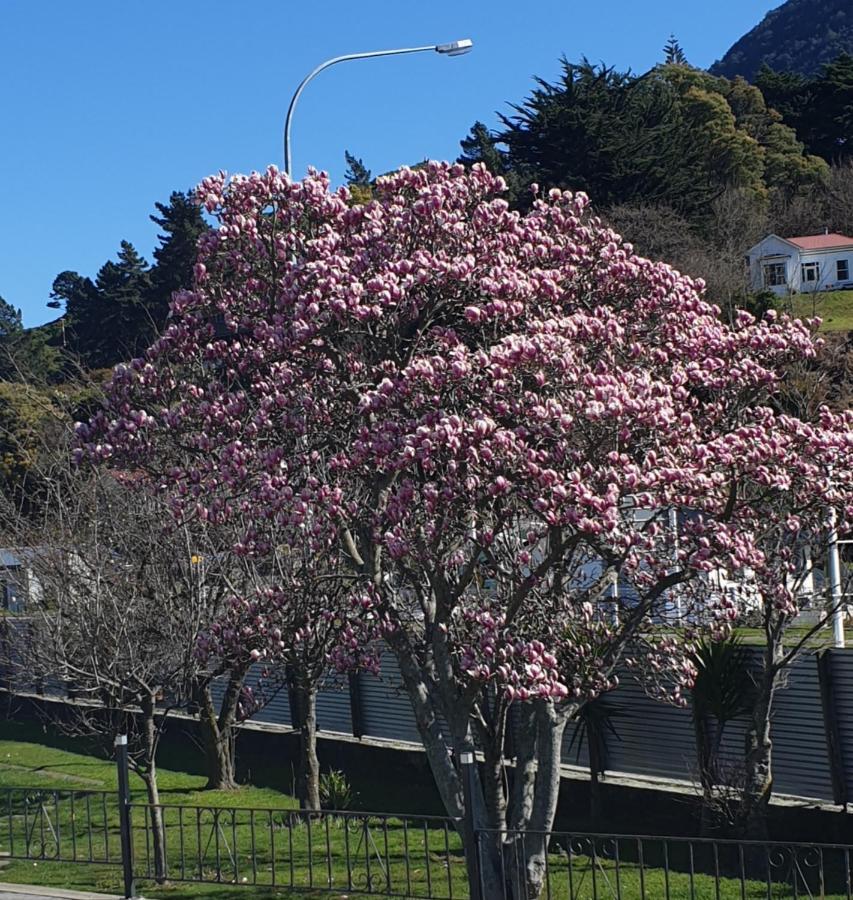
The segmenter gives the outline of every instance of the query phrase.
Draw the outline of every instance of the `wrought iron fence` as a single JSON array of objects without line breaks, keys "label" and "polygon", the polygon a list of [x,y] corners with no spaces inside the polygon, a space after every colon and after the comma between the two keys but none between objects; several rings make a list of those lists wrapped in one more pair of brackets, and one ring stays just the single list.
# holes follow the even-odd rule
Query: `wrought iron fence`
[{"label": "wrought iron fence", "polygon": [[[747,900],[790,898],[853,899],[852,845],[715,840],[698,838],[558,832],[476,831],[448,818],[348,812],[152,804],[131,801],[123,746],[119,745],[119,791],[11,787],[0,790],[0,857],[111,866],[124,879],[125,897],[135,896],[135,879],[277,888],[293,892],[378,895],[433,900]],[[476,847],[469,872],[461,834],[472,834],[471,845]]]},{"label": "wrought iron fence", "polygon": [[121,840],[119,826],[119,796],[115,791],[63,790],[22,787],[1,789],[0,796],[4,821],[0,838],[0,854],[15,859],[121,865]]},{"label": "wrought iron fence", "polygon": [[329,811],[308,812],[291,809],[233,808],[134,803],[130,804],[135,879],[152,880],[158,874],[153,839],[156,818],[162,830],[166,879],[177,882],[203,882],[312,891],[329,891],[444,900],[463,900],[468,894],[462,842],[452,820],[446,818]]},{"label": "wrought iron fence", "polygon": [[[479,832],[477,836],[480,859],[497,858],[500,871],[498,890],[487,886],[485,876],[480,872],[480,900],[536,900],[543,897],[566,900],[736,900],[776,900],[780,898],[820,898],[824,900],[849,900],[853,896],[852,847],[844,845],[738,841],[695,838],[553,832]],[[542,855],[539,866],[524,866],[528,848],[540,839],[548,850]]]}]

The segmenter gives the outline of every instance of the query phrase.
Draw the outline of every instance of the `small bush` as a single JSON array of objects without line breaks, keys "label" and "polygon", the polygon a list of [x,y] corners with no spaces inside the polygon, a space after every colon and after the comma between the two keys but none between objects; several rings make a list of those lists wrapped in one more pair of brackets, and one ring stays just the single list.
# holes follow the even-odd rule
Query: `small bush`
[{"label": "small bush", "polygon": [[322,810],[342,811],[350,809],[357,796],[344,773],[339,770],[334,769],[320,775],[319,790]]}]

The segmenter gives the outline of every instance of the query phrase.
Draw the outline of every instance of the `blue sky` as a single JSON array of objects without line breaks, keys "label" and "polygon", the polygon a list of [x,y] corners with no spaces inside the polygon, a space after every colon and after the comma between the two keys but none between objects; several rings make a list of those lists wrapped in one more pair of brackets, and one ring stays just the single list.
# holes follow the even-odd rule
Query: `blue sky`
[{"label": "blue sky", "polygon": [[676,35],[693,65],[708,66],[779,0],[635,0],[536,2],[421,0],[310,0],[246,0],[242,3],[213,0],[0,0],[0,296],[23,309],[25,325],[36,325],[57,315],[45,307],[54,277],[67,268],[92,276],[127,238],[150,260],[157,230],[147,217],[174,190],[186,190],[212,171],[247,171],[282,162],[282,125],[289,98],[301,78],[321,60],[343,53],[473,38],[474,52],[453,60],[430,54],[346,63],[322,73],[307,89],[294,119],[294,173],[301,176],[309,164],[330,172],[335,182],[343,180],[345,149],[355,152],[375,174],[426,158],[453,158],[475,119],[494,126],[497,112],[528,94],[534,75],[555,78],[561,54],[643,71],[657,62],[670,32]]}]

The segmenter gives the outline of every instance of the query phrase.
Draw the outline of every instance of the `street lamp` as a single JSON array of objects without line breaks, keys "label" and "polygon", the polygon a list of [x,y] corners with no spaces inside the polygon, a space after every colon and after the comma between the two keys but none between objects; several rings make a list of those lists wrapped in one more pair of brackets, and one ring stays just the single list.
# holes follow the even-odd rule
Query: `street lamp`
[{"label": "street lamp", "polygon": [[291,143],[291,125],[294,109],[301,94],[309,82],[324,69],[341,62],[353,60],[408,54],[431,51],[450,57],[463,55],[473,49],[473,41],[469,39],[462,39],[447,43],[408,48],[393,49],[343,55],[325,61],[308,74],[298,86],[290,102],[285,121],[284,136],[284,152],[285,172],[290,176],[292,172]]}]

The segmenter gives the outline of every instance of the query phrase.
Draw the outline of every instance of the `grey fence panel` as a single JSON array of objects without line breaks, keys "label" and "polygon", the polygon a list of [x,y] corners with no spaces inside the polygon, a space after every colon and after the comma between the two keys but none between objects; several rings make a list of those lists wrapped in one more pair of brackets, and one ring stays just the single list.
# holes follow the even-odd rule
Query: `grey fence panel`
[{"label": "grey fence panel", "polygon": [[812,654],[799,659],[789,672],[786,686],[777,692],[772,722],[774,788],[777,792],[832,800],[833,794],[818,676],[817,661]]},{"label": "grey fence panel", "polygon": [[286,685],[275,682],[268,682],[258,687],[258,682],[264,667],[258,664],[253,666],[247,678],[247,684],[255,690],[262,706],[250,719],[255,722],[289,726],[293,725],[289,695]]},{"label": "grey fence panel", "polygon": [[251,721],[261,723],[290,726],[292,725],[292,719],[288,691],[283,687],[273,696],[251,717]]},{"label": "grey fence panel", "polygon": [[[561,760],[564,764],[580,766],[585,768],[589,767],[589,733],[581,727],[579,720],[570,720],[564,732],[561,750]],[[604,762],[609,765],[609,752],[614,739],[612,733],[605,727],[605,741],[608,757]],[[618,722],[613,721],[614,728],[618,727]]]},{"label": "grey fence panel", "polygon": [[695,773],[695,738],[689,710],[652,700],[644,691],[641,685],[626,674],[621,678],[619,687],[605,698],[614,711],[612,721],[616,734],[607,736],[609,767],[611,771],[690,780]]},{"label": "grey fence panel", "polygon": [[350,700],[349,685],[346,677],[335,673],[329,673],[320,688],[317,698],[317,714],[318,730],[352,735],[353,729]]},{"label": "grey fence panel", "polygon": [[[348,734],[352,734],[352,725],[348,687],[345,677],[330,674],[320,687],[317,697],[318,730]],[[252,687],[263,704],[259,710],[249,719],[253,722],[289,726],[293,726],[290,698],[286,685],[275,685],[258,688],[257,683],[263,668],[259,665],[252,668],[247,679],[247,685]],[[220,704],[225,690],[225,679],[220,679],[212,684],[213,703]]]},{"label": "grey fence panel", "polygon": [[367,736],[420,743],[420,738],[414,714],[409,701],[402,689],[399,666],[392,656],[386,653],[382,656],[380,677],[364,673],[359,675],[360,683],[364,734]]},{"label": "grey fence panel", "polygon": [[844,776],[849,791],[853,792],[853,650],[832,650],[830,657],[832,675],[834,708],[841,746]]}]

